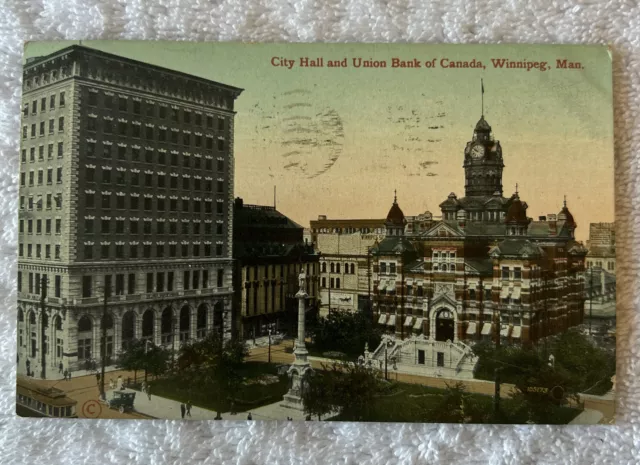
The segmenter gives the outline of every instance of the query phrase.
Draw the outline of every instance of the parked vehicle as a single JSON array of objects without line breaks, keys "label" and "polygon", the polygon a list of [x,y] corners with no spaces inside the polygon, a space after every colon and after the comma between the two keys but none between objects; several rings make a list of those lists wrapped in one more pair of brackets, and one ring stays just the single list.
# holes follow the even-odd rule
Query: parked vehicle
[{"label": "parked vehicle", "polygon": [[120,413],[133,410],[134,405],[134,401],[136,394],[135,392],[129,392],[113,391],[113,398],[107,401],[108,407],[114,409],[118,409]]}]

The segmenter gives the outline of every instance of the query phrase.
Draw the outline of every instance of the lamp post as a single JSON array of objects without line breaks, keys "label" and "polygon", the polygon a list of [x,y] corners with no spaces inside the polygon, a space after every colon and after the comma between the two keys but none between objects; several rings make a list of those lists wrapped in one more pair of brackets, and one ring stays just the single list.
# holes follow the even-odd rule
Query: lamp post
[{"label": "lamp post", "polygon": [[107,325],[106,327],[108,312],[107,314],[108,304],[108,299],[110,296],[111,287],[105,285],[103,299],[103,311],[101,323],[101,367],[100,390],[100,395],[102,400],[106,400],[105,385],[105,377],[106,353]]}]

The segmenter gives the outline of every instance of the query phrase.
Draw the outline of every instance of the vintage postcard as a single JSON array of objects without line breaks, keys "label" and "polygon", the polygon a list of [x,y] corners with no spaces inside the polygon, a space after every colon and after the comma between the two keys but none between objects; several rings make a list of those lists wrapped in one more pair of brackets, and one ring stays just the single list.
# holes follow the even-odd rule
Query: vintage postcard
[{"label": "vintage postcard", "polygon": [[17,414],[24,416],[62,418],[132,418],[552,424],[612,423],[614,419],[616,290],[611,53],[601,46],[357,44],[275,44],[85,41],[28,43],[25,48],[20,136],[17,334]]}]

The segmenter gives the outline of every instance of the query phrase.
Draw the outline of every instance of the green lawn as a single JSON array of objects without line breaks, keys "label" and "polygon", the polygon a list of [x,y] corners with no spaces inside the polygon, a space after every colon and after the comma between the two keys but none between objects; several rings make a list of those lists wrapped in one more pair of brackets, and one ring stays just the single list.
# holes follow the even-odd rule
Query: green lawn
[{"label": "green lawn", "polygon": [[[431,422],[429,412],[441,403],[445,390],[413,384],[397,383],[393,383],[389,394],[378,396],[370,412],[370,418],[366,421],[379,422]],[[566,424],[580,413],[579,409],[553,406],[552,414],[545,423],[554,424]],[[488,395],[472,394],[473,399],[488,413],[493,412],[493,397]],[[513,416],[508,416],[502,420],[503,423],[518,424],[526,423],[527,418],[521,418]],[[510,412],[513,400],[505,398],[501,398],[501,411]],[[338,421],[351,421],[352,419],[340,415],[332,419]]]},{"label": "green lawn", "polygon": [[[245,379],[241,387],[234,396],[235,408],[239,411],[250,409],[275,402],[283,397],[289,387],[286,375],[278,377],[276,369],[276,366],[258,362],[248,362],[243,365],[242,373]],[[231,408],[226,400],[213,397],[207,391],[194,386],[183,385],[179,378],[168,377],[150,382],[152,394],[182,402],[191,401],[193,405],[214,411],[220,408],[221,412],[227,411]],[[278,382],[271,384],[261,384],[254,381],[265,375],[270,375],[278,378]]]}]

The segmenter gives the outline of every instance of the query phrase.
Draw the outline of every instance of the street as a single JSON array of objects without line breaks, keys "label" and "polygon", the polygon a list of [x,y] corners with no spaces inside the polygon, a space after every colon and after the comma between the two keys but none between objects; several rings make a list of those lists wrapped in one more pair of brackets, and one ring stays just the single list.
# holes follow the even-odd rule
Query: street
[{"label": "street", "polygon": [[[30,381],[39,386],[46,387],[53,387],[63,390],[68,397],[77,401],[78,403],[76,407],[78,418],[125,419],[145,419],[150,417],[135,412],[127,413],[121,413],[115,409],[110,409],[99,401],[99,389],[95,375],[86,375],[88,376],[74,377],[67,381],[63,380],[39,380],[36,378],[29,378]],[[120,375],[125,379],[128,377],[133,378],[133,372],[121,371],[106,372],[106,379],[105,388],[108,389],[109,380],[113,378],[115,380]],[[95,406],[96,401],[99,405]]]}]

